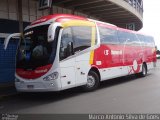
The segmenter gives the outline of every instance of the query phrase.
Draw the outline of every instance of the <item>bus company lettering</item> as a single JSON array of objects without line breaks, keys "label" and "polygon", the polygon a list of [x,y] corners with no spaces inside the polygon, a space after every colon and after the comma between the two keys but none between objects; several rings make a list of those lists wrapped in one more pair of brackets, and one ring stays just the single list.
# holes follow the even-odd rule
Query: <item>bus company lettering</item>
[{"label": "bus company lettering", "polygon": [[117,50],[115,51],[111,50],[111,54],[114,55],[122,55],[122,50]]},{"label": "bus company lettering", "polygon": [[35,70],[35,73],[45,73],[49,70],[45,69],[43,70]]},{"label": "bus company lettering", "polygon": [[21,75],[29,75],[27,76],[32,75],[31,72],[21,71],[23,70],[17,70],[17,73]]},{"label": "bus company lettering", "polygon": [[[122,50],[111,50],[111,55],[122,55]],[[110,51],[109,53],[109,50],[104,50],[104,55],[107,55],[105,56],[109,55]]]}]

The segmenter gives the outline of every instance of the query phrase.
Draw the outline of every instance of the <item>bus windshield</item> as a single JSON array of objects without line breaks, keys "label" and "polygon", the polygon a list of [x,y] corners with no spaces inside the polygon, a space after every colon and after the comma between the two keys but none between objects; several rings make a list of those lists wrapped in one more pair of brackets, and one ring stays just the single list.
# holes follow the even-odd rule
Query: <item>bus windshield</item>
[{"label": "bus windshield", "polygon": [[21,68],[27,70],[33,70],[39,67],[45,66],[46,65],[53,64],[54,58],[55,60],[56,53],[57,39],[52,41],[53,42],[48,42],[47,38],[47,34],[49,25],[42,25],[44,26],[40,26],[29,29],[25,31],[24,30],[24,35],[23,39],[21,39],[18,49],[17,56],[17,62],[16,66],[17,68]]}]

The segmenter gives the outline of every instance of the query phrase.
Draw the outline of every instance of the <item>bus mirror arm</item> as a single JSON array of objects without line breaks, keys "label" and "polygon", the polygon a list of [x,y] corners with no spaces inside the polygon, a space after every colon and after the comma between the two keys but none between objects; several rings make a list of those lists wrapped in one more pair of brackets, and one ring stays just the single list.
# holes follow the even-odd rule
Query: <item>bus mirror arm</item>
[{"label": "bus mirror arm", "polygon": [[57,27],[61,27],[62,25],[60,23],[56,22],[52,24],[51,24],[48,29],[48,42],[50,42],[54,40],[56,32]]},{"label": "bus mirror arm", "polygon": [[13,34],[12,34],[5,38],[4,43],[4,49],[6,50],[9,42],[11,38],[16,37],[21,37],[21,33],[15,33]]}]

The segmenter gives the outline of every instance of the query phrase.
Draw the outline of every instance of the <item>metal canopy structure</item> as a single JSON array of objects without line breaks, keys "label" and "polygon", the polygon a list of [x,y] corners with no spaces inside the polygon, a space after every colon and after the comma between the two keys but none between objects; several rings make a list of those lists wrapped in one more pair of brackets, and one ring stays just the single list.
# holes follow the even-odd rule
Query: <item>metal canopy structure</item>
[{"label": "metal canopy structure", "polygon": [[143,8],[141,7],[144,7],[140,5],[140,1],[142,2],[144,1],[138,0],[84,0],[86,1],[80,0],[56,0],[58,1],[53,1],[53,5],[62,7],[68,9],[72,10],[73,14],[75,13],[73,12],[80,12],[87,15],[87,17],[89,17],[90,19],[91,16],[97,19],[102,21],[111,23],[116,25],[120,27],[126,28],[127,23],[128,24],[133,24],[133,22],[135,26],[135,30],[138,30],[142,28]]}]

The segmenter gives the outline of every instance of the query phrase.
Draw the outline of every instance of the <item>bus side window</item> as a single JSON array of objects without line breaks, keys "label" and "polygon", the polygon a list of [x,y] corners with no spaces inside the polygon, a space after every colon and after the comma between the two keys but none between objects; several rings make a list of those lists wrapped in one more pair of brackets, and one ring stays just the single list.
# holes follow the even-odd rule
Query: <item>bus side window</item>
[{"label": "bus side window", "polygon": [[109,28],[103,27],[99,27],[100,34],[101,42],[105,44],[119,44],[119,42],[117,38],[117,31]]},{"label": "bus side window", "polygon": [[86,49],[90,47],[91,47],[92,33],[92,27],[88,26],[76,26],[72,27],[73,34],[74,46],[74,51],[75,53]]},{"label": "bus side window", "polygon": [[73,46],[73,42],[71,28],[69,27],[67,28],[65,28],[62,33],[61,40],[60,49],[60,53],[59,57],[60,55],[60,60],[62,60],[72,55],[73,55],[73,54],[72,50],[71,50]]},{"label": "bus side window", "polygon": [[134,33],[130,33],[130,39],[131,43],[130,44],[134,46],[140,46],[140,41],[136,36]]},{"label": "bus side window", "polygon": [[154,41],[152,37],[148,36],[145,37],[146,45],[147,46],[152,47],[156,46],[154,44]]},{"label": "bus side window", "polygon": [[155,47],[155,45],[154,38],[152,37],[150,37],[151,45],[151,47]]},{"label": "bus side window", "polygon": [[118,32],[118,37],[120,44],[126,44],[126,40],[127,42],[129,38],[126,36],[129,36],[125,33],[127,32],[119,31]]},{"label": "bus side window", "polygon": [[142,46],[146,46],[145,37],[144,35],[137,34],[137,36],[140,41]]}]

